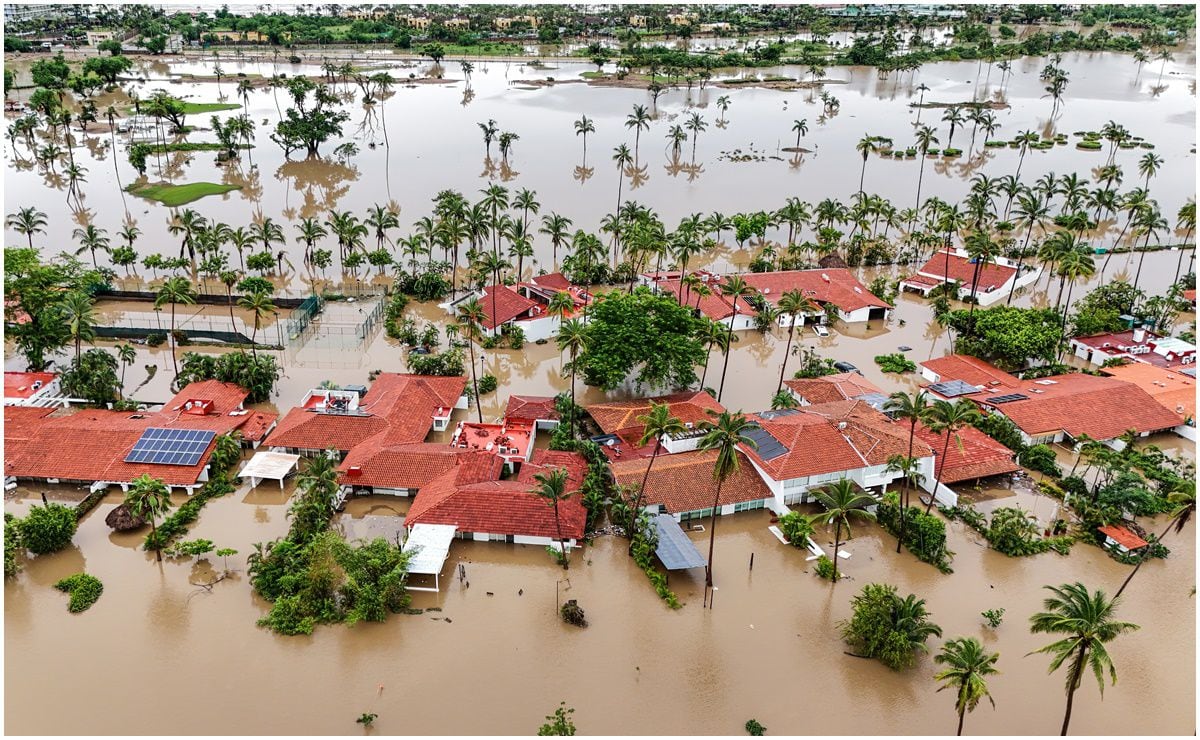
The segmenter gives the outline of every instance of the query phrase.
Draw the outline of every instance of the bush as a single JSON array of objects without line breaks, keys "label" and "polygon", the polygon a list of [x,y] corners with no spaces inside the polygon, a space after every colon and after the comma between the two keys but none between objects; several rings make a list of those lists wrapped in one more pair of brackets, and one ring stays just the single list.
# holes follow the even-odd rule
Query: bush
[{"label": "bush", "polygon": [[[910,506],[906,509],[903,545],[920,560],[932,564],[944,573],[951,572],[949,564],[952,554],[946,547],[945,522],[932,514],[927,514],[918,506]],[[889,492],[879,503],[876,512],[877,521],[893,536],[899,536],[900,528],[900,504],[898,495],[894,492]]]},{"label": "bush", "polygon": [[956,157],[962,154],[961,149],[955,148],[947,148],[942,150],[943,156],[948,157]]},{"label": "bush", "polygon": [[211,500],[222,496],[233,491],[234,487],[223,472],[218,473],[214,471],[213,477],[201,487],[200,491],[191,497],[147,535],[143,544],[143,549],[148,551],[165,549],[173,539],[187,533],[187,525],[195,521],[203,507]]},{"label": "bush", "polygon": [[1022,452],[1026,446],[1016,425],[1008,418],[998,413],[983,415],[973,425],[978,430],[1017,453]]},{"label": "bush", "polygon": [[462,349],[455,348],[439,353],[434,353],[425,355],[409,354],[407,360],[408,368],[411,373],[422,375],[449,376],[462,376],[466,371]]},{"label": "bush", "polygon": [[815,572],[821,578],[827,580],[833,580],[835,571],[834,564],[832,560],[827,555],[820,555],[815,563]]},{"label": "bush", "polygon": [[21,566],[17,559],[21,546],[19,520],[10,513],[4,513],[4,571],[5,577],[14,577],[20,570]]},{"label": "bush", "polygon": [[766,733],[767,728],[759,723],[756,719],[750,719],[745,724],[745,729],[750,736],[762,736]]},{"label": "bush", "polygon": [[20,534],[20,540],[27,549],[37,555],[47,554],[60,551],[69,545],[77,527],[77,520],[73,509],[57,503],[50,503],[44,506],[33,506],[26,517],[17,521]]},{"label": "bush", "polygon": [[53,587],[69,594],[68,609],[71,613],[85,611],[98,600],[103,591],[103,583],[98,579],[84,573],[79,573],[60,580]]},{"label": "bush", "polygon": [[511,349],[518,350],[522,348],[526,340],[523,328],[518,326],[508,326],[504,331],[504,335],[507,339],[508,345]]},{"label": "bush", "polygon": [[1088,139],[1077,141],[1076,146],[1077,149],[1088,151],[1098,151],[1102,150],[1103,146],[1099,141]]},{"label": "bush", "polygon": [[165,343],[167,338],[165,333],[154,332],[147,335],[146,338],[146,344],[151,347],[157,347]]},{"label": "bush", "polygon": [[1029,447],[1017,454],[1017,462],[1028,468],[1045,474],[1053,478],[1060,478],[1063,474],[1057,463],[1057,459],[1052,448],[1044,444],[1038,444]]},{"label": "bush", "polygon": [[889,354],[874,356],[874,362],[881,367],[882,372],[899,373],[908,373],[916,371],[917,367],[915,363],[900,353]]},{"label": "bush", "polygon": [[1001,625],[1005,611],[1004,607],[996,609],[991,609],[983,611],[981,614],[992,629],[996,629]]},{"label": "bush", "polygon": [[478,389],[480,394],[482,395],[494,392],[498,386],[498,381],[494,375],[486,374],[478,379]]},{"label": "bush", "polygon": [[867,584],[852,600],[853,616],[839,625],[844,639],[855,649],[857,655],[878,659],[894,671],[913,666],[917,653],[928,649],[924,644],[930,635],[941,636],[941,628],[929,620],[924,601],[912,595],[900,598],[894,586],[883,584]]},{"label": "bush", "polygon": [[792,546],[799,548],[807,548],[807,539],[815,532],[811,520],[806,516],[798,512],[793,511],[779,518],[778,523],[779,528]]}]

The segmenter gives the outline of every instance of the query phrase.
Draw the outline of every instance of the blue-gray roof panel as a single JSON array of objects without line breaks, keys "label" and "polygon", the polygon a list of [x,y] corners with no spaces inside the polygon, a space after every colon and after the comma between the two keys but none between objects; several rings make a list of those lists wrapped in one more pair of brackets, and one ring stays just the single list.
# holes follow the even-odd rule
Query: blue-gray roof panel
[{"label": "blue-gray roof panel", "polygon": [[668,570],[676,570],[705,567],[706,561],[676,520],[670,514],[660,514],[650,520],[657,531],[658,542],[655,554]]}]

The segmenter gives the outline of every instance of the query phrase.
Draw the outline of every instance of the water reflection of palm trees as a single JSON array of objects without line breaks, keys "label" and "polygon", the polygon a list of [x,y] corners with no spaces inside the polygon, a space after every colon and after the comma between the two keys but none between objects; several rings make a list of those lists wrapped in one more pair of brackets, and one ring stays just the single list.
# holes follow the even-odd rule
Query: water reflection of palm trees
[{"label": "water reflection of palm trees", "polygon": [[299,209],[299,214],[303,217],[316,217],[336,207],[340,199],[346,196],[350,184],[358,180],[360,173],[356,166],[331,161],[318,158],[310,158],[298,161],[288,160],[275,171],[276,179],[286,180],[291,187],[302,194],[303,202]]}]

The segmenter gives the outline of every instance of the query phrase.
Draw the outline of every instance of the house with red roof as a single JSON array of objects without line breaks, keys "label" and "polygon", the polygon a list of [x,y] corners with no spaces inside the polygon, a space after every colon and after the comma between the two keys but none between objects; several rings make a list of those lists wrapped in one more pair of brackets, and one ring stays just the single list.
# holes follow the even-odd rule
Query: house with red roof
[{"label": "house with red roof", "polygon": [[690,307],[700,314],[735,331],[742,331],[755,328],[757,312],[744,298],[738,300],[735,307],[733,300],[720,293],[720,283],[712,282],[707,291],[694,290],[688,285],[677,280],[664,279],[654,282],[654,289],[663,294],[670,295],[683,305]]},{"label": "house with red roof", "polygon": [[443,431],[448,427],[453,409],[467,409],[466,378],[462,376],[446,377],[382,372],[367,391],[318,389],[310,391],[299,406],[290,410],[265,442],[274,451],[310,455],[333,449],[344,455],[357,446],[371,439],[373,444],[397,444],[423,442],[430,431]]},{"label": "house with red roof", "polygon": [[1104,537],[1104,544],[1122,553],[1128,553],[1146,547],[1149,543],[1144,539],[1124,526],[1118,525],[1098,526],[1098,530]]},{"label": "house with red roof", "polygon": [[61,397],[61,388],[58,374],[46,372],[19,372],[5,371],[4,376],[4,397],[3,402],[5,406],[47,406],[66,405],[67,401]]},{"label": "house with red roof", "polygon": [[546,304],[523,295],[518,289],[505,285],[489,285],[440,305],[450,314],[457,314],[459,307],[474,298],[478,300],[484,314],[481,326],[482,333],[486,336],[497,336],[504,332],[506,327],[520,327],[528,341],[547,339],[555,334],[560,323],[558,317],[549,313]]},{"label": "house with red roof", "polygon": [[1019,288],[1032,284],[1040,277],[1041,267],[1035,263],[1022,264],[1019,271],[1016,263],[1000,256],[981,266],[964,249],[944,249],[936,253],[916,272],[899,283],[901,289],[926,295],[934,288],[945,283],[957,283],[959,297],[971,295],[973,285],[976,286],[974,294],[980,305],[986,306],[1008,297],[1014,288]]},{"label": "house with red roof", "polygon": [[[568,320],[582,315],[588,305],[594,301],[594,297],[586,287],[572,285],[562,273],[552,273],[533,277],[527,282],[518,283],[514,288],[519,295],[540,305],[544,311],[539,316],[548,315],[550,301],[560,294],[566,294],[572,302],[572,309],[566,312],[562,318]],[[555,321],[546,325],[549,332],[544,339],[556,334],[560,323],[555,315]],[[529,338],[531,330],[536,335],[544,330],[539,324],[531,327],[522,326]],[[538,336],[534,339],[544,337]]]},{"label": "house with red roof", "polygon": [[641,486],[645,479],[644,507],[652,514],[670,514],[679,522],[711,516],[715,499],[720,514],[768,508],[774,508],[774,494],[747,459],[746,453],[738,451],[739,468],[722,485],[717,499],[717,483],[713,475],[714,462],[717,454],[715,450],[694,450],[670,455],[660,455],[651,466],[648,457],[630,457],[612,462],[610,468],[616,482],[623,486]]},{"label": "house with red roof", "polygon": [[1015,460],[1015,452],[973,427],[967,426],[952,433],[948,440],[946,431],[935,432],[924,424],[918,424],[916,429],[917,437],[931,448],[935,456],[934,475],[943,484],[963,483],[1017,472],[1022,468]]},{"label": "house with red roof", "polygon": [[1013,421],[1027,444],[1052,443],[1078,439],[1083,435],[1118,448],[1124,445],[1118,438],[1130,430],[1143,437],[1154,433],[1171,430],[1179,424],[1179,416],[1163,406],[1136,384],[1109,377],[1072,373],[1031,380],[1021,380],[977,358],[961,355],[953,355],[923,362],[922,376],[935,381],[926,388],[935,396],[947,399],[967,398],[979,405],[987,413],[998,413]]},{"label": "house with red roof", "polygon": [[505,419],[510,420],[523,421],[532,425],[537,430],[555,429],[561,420],[556,403],[556,397],[550,396],[511,395],[508,400],[505,413]]},{"label": "house with red roof", "polygon": [[440,443],[412,442],[389,443],[381,434],[352,448],[338,467],[338,481],[341,486],[349,487],[351,494],[360,495],[379,494],[412,496],[433,480],[461,464],[471,456],[471,452]]},{"label": "house with red roof", "polygon": [[[125,489],[139,476],[146,473],[170,486],[191,493],[208,479],[209,460],[216,445],[216,437],[236,431],[251,445],[258,443],[274,424],[275,415],[243,408],[248,392],[237,385],[210,380],[189,384],[157,411],[117,411],[105,409],[60,409],[12,406],[5,407],[5,478],[53,483],[72,482],[102,487],[115,484]],[[150,456],[139,454],[153,437],[179,440],[152,447],[160,453]]]},{"label": "house with red roof", "polygon": [[788,314],[781,314],[778,320],[779,325],[785,328],[801,319],[804,324],[813,321],[824,322],[826,306],[832,306],[836,309],[838,318],[845,323],[861,323],[873,320],[884,320],[890,316],[892,307],[867,289],[847,268],[821,268],[810,270],[781,271],[743,274],[746,284],[758,292],[767,303],[776,307],[780,296],[795,289],[822,309],[821,314],[806,314],[800,318]]},{"label": "house with red roof", "polygon": [[[812,492],[835,480],[849,479],[865,490],[876,488],[883,490],[902,476],[899,472],[888,470],[888,459],[895,455],[908,455],[909,428],[891,419],[864,401],[852,400],[810,405],[799,408],[765,411],[749,416],[756,424],[747,433],[756,446],[742,448],[748,460],[772,492],[771,508],[778,513],[786,513],[788,505],[809,502]],[[934,450],[918,437],[912,447],[926,491],[933,487]]]},{"label": "house with red roof", "polygon": [[1118,359],[1148,364],[1165,369],[1181,369],[1185,367],[1194,367],[1196,360],[1196,345],[1174,337],[1164,336],[1143,328],[1133,328],[1124,331],[1071,338],[1070,344],[1075,355],[1093,365],[1099,367],[1111,360]]},{"label": "house with red roof", "polygon": [[857,372],[852,371],[813,378],[784,380],[784,385],[802,406],[848,400],[863,399],[876,402],[887,398],[879,388]]},{"label": "house with red roof", "polygon": [[[561,538],[569,549],[575,547],[584,539],[587,515],[580,494],[587,467],[586,460],[577,453],[545,450],[537,450],[514,479],[500,480],[501,460],[488,452],[473,450],[466,452],[459,463],[423,486],[414,500],[405,519],[405,526],[410,529],[418,524],[453,525],[459,538],[480,541],[494,541],[542,546],[556,545]],[[553,505],[537,494],[538,484],[536,476],[557,469],[566,469],[568,499],[559,502],[557,520]]]},{"label": "house with red roof", "polygon": [[685,433],[665,439],[661,450],[669,455],[696,449],[703,432],[704,423],[712,419],[710,411],[718,415],[726,409],[705,391],[687,391],[663,396],[619,401],[607,401],[589,405],[584,408],[604,434],[593,438],[602,448],[611,461],[632,457],[652,456],[656,443],[639,446],[645,427],[637,418],[650,412],[652,404],[667,404],[671,415],[679,419],[686,429]]}]

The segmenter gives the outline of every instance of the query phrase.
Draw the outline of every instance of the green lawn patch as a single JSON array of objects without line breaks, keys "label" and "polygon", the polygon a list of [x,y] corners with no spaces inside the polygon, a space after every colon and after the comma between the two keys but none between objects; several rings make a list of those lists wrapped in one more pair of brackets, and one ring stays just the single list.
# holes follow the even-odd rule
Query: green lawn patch
[{"label": "green lawn patch", "polygon": [[187,204],[206,196],[226,193],[240,188],[240,186],[219,184],[206,182],[199,182],[182,185],[156,184],[132,185],[126,191],[138,196],[157,201],[169,207],[175,207]]},{"label": "green lawn patch", "polygon": [[[236,103],[197,103],[184,101],[183,104],[183,114],[188,115],[209,113],[223,111],[240,109],[242,106]],[[134,108],[129,106],[126,110],[126,114],[134,114]]]}]

